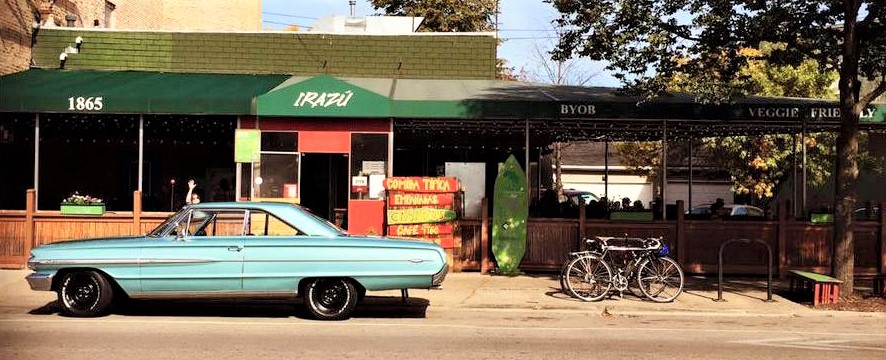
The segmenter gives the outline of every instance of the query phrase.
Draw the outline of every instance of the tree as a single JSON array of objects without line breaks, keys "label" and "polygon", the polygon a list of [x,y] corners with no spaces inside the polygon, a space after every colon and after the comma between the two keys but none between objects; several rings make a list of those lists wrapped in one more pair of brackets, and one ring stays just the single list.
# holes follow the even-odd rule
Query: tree
[{"label": "tree", "polygon": [[[450,0],[369,0],[375,10],[383,10],[384,14],[392,16],[402,16],[425,17],[419,31],[430,32],[480,32],[496,30],[496,25],[498,9],[498,0],[476,0],[472,1]],[[506,59],[497,59],[496,68],[497,79],[511,81],[525,81],[526,75],[507,65]]]},{"label": "tree", "polygon": [[475,0],[471,1],[451,0],[369,0],[375,10],[383,9],[385,15],[425,17],[420,30],[436,32],[468,32],[491,31],[495,30],[495,17],[497,12],[498,0]]},{"label": "tree", "polygon": [[[753,58],[739,50],[765,42],[786,44],[785,48],[765,57],[771,63],[796,65],[806,58],[816,59],[824,70],[837,70],[841,121],[837,144],[834,274],[848,288],[840,296],[852,296],[854,265],[853,211],[855,207],[858,169],[859,118],[862,110],[886,90],[886,2],[879,0],[633,0],[608,1],[586,0],[548,0],[562,14],[557,23],[569,29],[559,43],[555,58],[570,58],[573,54],[610,62],[609,68],[629,87],[651,96],[661,93],[678,72],[687,74],[701,84],[695,92],[701,101],[722,101],[740,95],[734,80],[741,79],[740,69]],[[870,92],[861,93],[860,77],[877,84]]]}]

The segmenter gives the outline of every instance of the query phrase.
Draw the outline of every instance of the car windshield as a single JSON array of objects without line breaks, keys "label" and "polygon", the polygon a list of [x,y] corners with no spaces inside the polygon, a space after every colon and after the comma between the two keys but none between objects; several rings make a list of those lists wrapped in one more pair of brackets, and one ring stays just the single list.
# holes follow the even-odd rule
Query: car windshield
[{"label": "car windshield", "polygon": [[178,212],[170,216],[162,223],[147,234],[148,237],[158,237],[162,235],[168,228],[175,226],[182,214],[186,213],[188,208],[186,207]]}]

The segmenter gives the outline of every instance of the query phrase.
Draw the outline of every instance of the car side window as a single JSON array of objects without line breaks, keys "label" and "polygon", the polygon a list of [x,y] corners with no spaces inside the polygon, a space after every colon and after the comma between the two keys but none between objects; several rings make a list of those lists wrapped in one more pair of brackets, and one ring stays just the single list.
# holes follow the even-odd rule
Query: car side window
[{"label": "car side window", "polygon": [[263,236],[293,236],[301,234],[297,229],[276,217],[266,212],[254,210],[250,213],[248,228],[248,235]]},{"label": "car side window", "polygon": [[737,207],[734,209],[734,213],[733,215],[741,216],[748,215],[747,208],[741,207]]},{"label": "car side window", "polygon": [[180,230],[182,236],[218,237],[227,236],[239,236],[243,234],[245,214],[245,210],[194,210],[182,219],[180,224],[172,234],[177,235]]}]

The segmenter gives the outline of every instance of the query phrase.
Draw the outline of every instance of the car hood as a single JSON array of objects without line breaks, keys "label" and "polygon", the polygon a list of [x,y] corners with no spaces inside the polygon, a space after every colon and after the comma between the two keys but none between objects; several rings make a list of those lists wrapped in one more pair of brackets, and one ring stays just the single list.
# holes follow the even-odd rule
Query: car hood
[{"label": "car hood", "polygon": [[66,241],[42,245],[34,249],[36,250],[60,250],[112,248],[116,248],[137,247],[148,242],[157,241],[157,239],[140,236],[130,236],[126,237],[115,237],[95,238],[78,240]]}]

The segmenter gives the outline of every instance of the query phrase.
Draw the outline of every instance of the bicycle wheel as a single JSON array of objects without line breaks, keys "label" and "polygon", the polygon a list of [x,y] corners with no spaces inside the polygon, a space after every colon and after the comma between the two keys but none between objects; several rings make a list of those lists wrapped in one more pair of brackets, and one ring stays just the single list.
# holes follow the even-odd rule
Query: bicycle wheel
[{"label": "bicycle wheel", "polygon": [[561,292],[565,293],[569,293],[566,274],[567,273],[568,266],[574,258],[570,258],[562,264],[559,273],[559,280],[560,284]]},{"label": "bicycle wheel", "polygon": [[612,272],[610,266],[604,261],[598,257],[593,255],[583,255],[572,260],[567,267],[566,272],[566,283],[568,291],[572,296],[585,301],[597,301],[601,299],[608,293],[611,286],[611,276]]},{"label": "bicycle wheel", "polygon": [[681,293],[684,285],[684,275],[682,270],[678,263],[669,257],[661,257],[659,258],[652,258],[643,262],[640,266],[638,272],[638,283],[643,294],[652,301],[663,303],[672,301],[678,297]]}]

